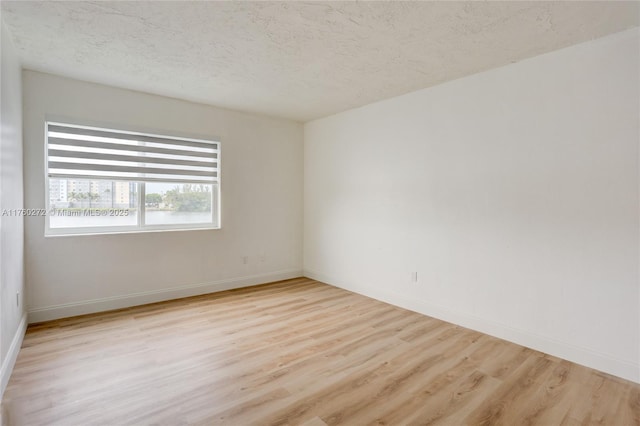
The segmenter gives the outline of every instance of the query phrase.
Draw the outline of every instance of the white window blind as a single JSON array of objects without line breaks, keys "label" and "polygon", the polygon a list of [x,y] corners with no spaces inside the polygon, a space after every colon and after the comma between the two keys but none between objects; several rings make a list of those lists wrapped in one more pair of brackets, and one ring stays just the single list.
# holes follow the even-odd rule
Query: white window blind
[{"label": "white window blind", "polygon": [[217,142],[196,139],[176,138],[56,123],[47,123],[47,158],[48,176],[54,178],[106,179],[148,182],[157,181],[187,183],[213,184],[218,182],[218,158],[219,148]]}]

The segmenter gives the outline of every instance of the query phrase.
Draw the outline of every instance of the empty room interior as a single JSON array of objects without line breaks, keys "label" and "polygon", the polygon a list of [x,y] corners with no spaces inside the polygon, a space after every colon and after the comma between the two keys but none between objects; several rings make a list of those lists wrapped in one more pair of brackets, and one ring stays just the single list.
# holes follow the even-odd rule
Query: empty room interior
[{"label": "empty room interior", "polygon": [[0,291],[1,425],[459,425],[640,425],[640,1],[391,2],[11,1],[1,1]]}]

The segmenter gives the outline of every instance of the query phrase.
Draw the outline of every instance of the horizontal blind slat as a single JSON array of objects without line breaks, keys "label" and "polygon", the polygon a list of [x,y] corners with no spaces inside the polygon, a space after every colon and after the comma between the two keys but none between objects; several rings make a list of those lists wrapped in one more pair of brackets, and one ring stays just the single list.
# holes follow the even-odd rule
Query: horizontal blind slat
[{"label": "horizontal blind slat", "polygon": [[80,147],[129,151],[145,152],[172,155],[176,155],[191,156],[207,158],[217,158],[217,153],[215,152],[211,153],[198,151],[192,151],[171,149],[165,148],[130,145],[125,145],[114,143],[76,140],[53,137],[49,137],[49,144],[72,146]]},{"label": "horizontal blind slat", "polygon": [[49,149],[49,157],[60,157],[84,159],[90,159],[116,161],[122,161],[140,163],[140,162],[157,164],[180,165],[185,166],[208,167],[217,167],[217,163],[212,160],[211,162],[188,160],[171,159],[152,157],[143,157],[127,155],[94,153],[90,152],[60,150],[56,149]]},{"label": "horizontal blind slat", "polygon": [[169,138],[156,136],[135,134],[123,132],[115,132],[106,130],[81,128],[77,127],[70,127],[52,124],[47,127],[49,132],[63,133],[86,136],[92,136],[135,141],[177,145],[204,148],[217,148],[217,143],[213,142],[206,142]]},{"label": "horizontal blind slat", "polygon": [[[105,179],[105,177],[101,175],[102,176],[90,175],[90,176],[78,174],[59,173],[55,173],[52,177],[64,179]],[[177,178],[170,182],[175,183],[204,184],[215,184],[218,182],[216,180],[212,181],[208,179],[187,178],[183,178],[175,177]],[[168,178],[161,178],[147,177],[143,180],[146,182],[169,182]],[[117,181],[132,181],[131,177],[120,176],[114,177],[109,177],[106,179]]]},{"label": "horizontal blind slat", "polygon": [[94,170],[99,171],[113,172],[113,176],[121,172],[144,174],[184,175],[187,176],[204,176],[217,177],[217,171],[200,171],[181,169],[169,169],[141,167],[106,165],[94,164],[70,163],[54,161],[49,161],[49,169],[78,170],[90,171]]}]

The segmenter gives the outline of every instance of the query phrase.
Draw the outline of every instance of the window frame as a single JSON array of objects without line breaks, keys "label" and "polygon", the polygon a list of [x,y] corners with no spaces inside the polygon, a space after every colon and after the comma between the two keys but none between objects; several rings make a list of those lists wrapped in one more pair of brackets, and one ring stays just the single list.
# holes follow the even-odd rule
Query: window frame
[{"label": "window frame", "polygon": [[[219,137],[205,137],[194,135],[177,134],[173,132],[151,130],[147,129],[143,130],[122,125],[81,122],[72,119],[55,117],[47,117],[44,122],[44,178],[45,200],[45,218],[44,237],[95,235],[104,235],[158,232],[192,231],[197,230],[218,230],[222,228],[221,201],[221,167],[222,145]],[[211,196],[212,200],[211,222],[206,223],[182,224],[156,224],[148,225],[144,224],[146,204],[145,199],[146,182],[133,179],[121,181],[135,183],[137,188],[137,223],[133,225],[73,227],[52,228],[50,222],[50,185],[48,153],[48,124],[57,124],[77,126],[122,132],[130,132],[145,136],[172,138],[212,142],[217,144],[217,182],[212,184]],[[78,177],[78,180],[86,180],[93,181],[102,180],[113,181],[113,179],[105,179]],[[168,180],[159,183],[181,183]],[[217,224],[212,220],[217,216]]]}]

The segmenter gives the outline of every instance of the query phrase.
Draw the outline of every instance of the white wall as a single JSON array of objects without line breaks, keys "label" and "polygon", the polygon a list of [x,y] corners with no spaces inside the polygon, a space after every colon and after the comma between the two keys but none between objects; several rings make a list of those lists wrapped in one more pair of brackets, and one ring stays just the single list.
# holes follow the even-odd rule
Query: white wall
[{"label": "white wall", "polygon": [[[1,28],[0,113],[1,130],[0,139],[0,351],[1,368],[0,373],[0,396],[3,393],[14,365],[22,340],[26,326],[26,318],[23,300],[24,286],[23,218],[18,215],[3,215],[3,210],[23,209],[22,125],[21,70],[21,65],[18,59],[9,34],[2,22]],[[16,293],[20,293],[20,300],[16,303]]]},{"label": "white wall", "polygon": [[[305,124],[305,202],[304,269],[308,276],[554,354],[635,381],[640,381],[640,333],[638,163],[639,125],[639,32],[635,29]],[[418,283],[411,282],[412,271],[418,271]]]},{"label": "white wall", "polygon": [[[88,236],[44,237],[44,217],[28,217],[25,221],[26,278],[29,291],[29,322],[214,291],[222,289],[272,281],[301,275],[302,257],[302,228],[303,128],[299,123],[236,112],[178,100],[78,81],[25,70],[24,75],[25,203],[28,208],[44,208],[44,123],[46,117],[66,117],[87,122],[151,131],[217,137],[221,140],[222,230],[208,230]],[[241,262],[244,255],[249,257],[248,265]],[[259,261],[262,253],[266,256],[264,262]]]}]

